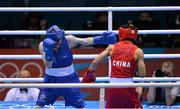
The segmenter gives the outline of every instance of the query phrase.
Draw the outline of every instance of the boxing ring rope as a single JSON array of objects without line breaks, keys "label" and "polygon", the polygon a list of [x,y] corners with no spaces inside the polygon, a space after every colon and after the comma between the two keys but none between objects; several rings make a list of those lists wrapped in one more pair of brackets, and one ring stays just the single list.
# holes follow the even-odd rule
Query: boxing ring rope
[{"label": "boxing ring rope", "polygon": [[78,11],[82,12],[86,11],[90,12],[105,11],[169,11],[180,10],[180,6],[145,6],[143,7],[0,7],[0,12],[26,12],[24,11],[33,12],[55,12],[60,11],[58,12],[62,11],[65,12],[63,11],[80,12]]},{"label": "boxing ring rope", "polygon": [[[165,82],[169,81],[167,82],[174,81],[180,81],[180,77],[146,77],[142,78],[138,77],[133,77],[133,82],[152,82],[150,81],[155,82]],[[0,82],[19,82],[17,83],[22,82],[32,82],[30,83],[37,82],[43,82],[43,78],[0,78]],[[110,77],[97,77],[96,80],[96,82],[109,82]],[[82,78],[79,79],[82,80]]]},{"label": "boxing ring rope", "polygon": [[180,83],[176,82],[178,83],[42,83],[44,84],[40,83],[25,83],[27,84],[23,83],[17,84],[18,83],[4,84],[0,84],[0,88],[16,88],[14,87],[19,88],[21,87],[26,88],[122,88],[139,87],[179,87],[180,85]]},{"label": "boxing ring rope", "polygon": [[[42,59],[42,56],[40,55],[0,55],[0,59],[12,59],[21,60],[36,59]],[[180,58],[180,54],[144,54],[144,58],[148,59],[155,58]],[[99,55],[97,54],[89,54],[91,55],[87,54],[75,54],[77,55],[73,55],[73,59],[93,59]]]},{"label": "boxing ring rope", "polygon": [[[46,31],[41,30],[39,31],[22,30],[11,30],[13,31],[5,30],[1,30],[0,33],[0,35],[46,35]],[[180,29],[176,29],[178,30],[138,30],[138,34],[180,34]],[[86,30],[81,31],[79,30],[74,31],[72,30],[68,30],[70,31],[65,31],[65,34],[69,34],[80,35],[87,35],[91,34],[92,35],[101,34],[106,30],[90,30],[86,31]],[[112,31],[115,32],[117,35],[118,31],[117,31]],[[108,30],[111,31],[113,30]]]}]

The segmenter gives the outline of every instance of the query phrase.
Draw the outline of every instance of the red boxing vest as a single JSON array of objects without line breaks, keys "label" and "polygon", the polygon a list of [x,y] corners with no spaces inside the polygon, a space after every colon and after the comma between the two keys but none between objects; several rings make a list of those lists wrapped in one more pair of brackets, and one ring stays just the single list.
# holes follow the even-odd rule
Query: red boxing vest
[{"label": "red boxing vest", "polygon": [[111,66],[112,68],[111,73],[111,77],[118,78],[130,78],[134,76],[137,69],[137,65],[134,56],[135,58],[135,52],[138,47],[132,43],[127,41],[121,41],[119,42],[114,45],[113,54],[111,56]]}]

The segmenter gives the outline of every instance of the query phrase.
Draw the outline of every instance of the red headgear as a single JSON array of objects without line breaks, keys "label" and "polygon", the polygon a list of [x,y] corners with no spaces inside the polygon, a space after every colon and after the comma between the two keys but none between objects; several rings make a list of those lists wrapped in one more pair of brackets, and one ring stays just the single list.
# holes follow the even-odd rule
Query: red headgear
[{"label": "red headgear", "polygon": [[128,38],[134,40],[136,40],[138,33],[138,29],[136,27],[130,26],[125,27],[121,26],[119,29],[119,38],[120,40],[124,40]]}]

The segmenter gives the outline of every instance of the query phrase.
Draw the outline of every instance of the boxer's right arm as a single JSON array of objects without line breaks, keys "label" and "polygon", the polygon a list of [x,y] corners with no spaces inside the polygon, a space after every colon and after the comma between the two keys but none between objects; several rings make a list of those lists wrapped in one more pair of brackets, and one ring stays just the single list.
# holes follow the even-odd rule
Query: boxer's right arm
[{"label": "boxer's right arm", "polygon": [[51,68],[52,64],[52,61],[50,62],[45,59],[45,53],[43,47],[43,43],[42,41],[39,45],[39,51],[42,57],[44,64],[47,68]]},{"label": "boxer's right arm", "polygon": [[96,70],[97,65],[101,62],[107,59],[107,57],[111,55],[112,50],[114,46],[112,45],[110,45],[102,52],[94,59],[89,67],[90,69],[94,71],[95,70]]},{"label": "boxer's right arm", "polygon": [[84,83],[95,82],[96,78],[95,71],[97,67],[98,63],[99,63],[104,60],[109,56],[110,56],[113,48],[113,45],[111,45],[108,47],[102,52],[94,59],[89,67],[87,72],[85,73],[81,82]]}]

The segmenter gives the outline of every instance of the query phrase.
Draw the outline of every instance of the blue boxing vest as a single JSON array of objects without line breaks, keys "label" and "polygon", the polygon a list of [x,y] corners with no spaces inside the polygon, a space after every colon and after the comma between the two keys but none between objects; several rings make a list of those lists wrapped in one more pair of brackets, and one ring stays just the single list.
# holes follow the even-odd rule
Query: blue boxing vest
[{"label": "blue boxing vest", "polygon": [[61,44],[60,49],[59,47],[58,51],[54,51],[54,57],[52,58],[54,58],[52,66],[52,68],[57,68],[66,67],[71,65],[73,61],[73,55],[68,45],[66,38],[64,37]]}]

